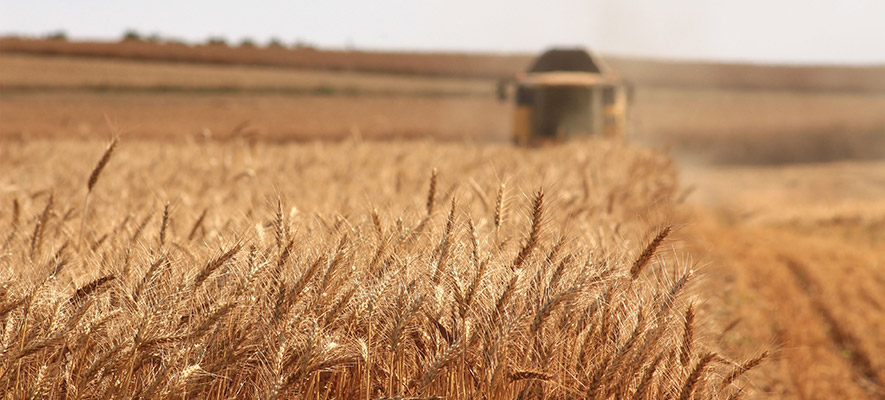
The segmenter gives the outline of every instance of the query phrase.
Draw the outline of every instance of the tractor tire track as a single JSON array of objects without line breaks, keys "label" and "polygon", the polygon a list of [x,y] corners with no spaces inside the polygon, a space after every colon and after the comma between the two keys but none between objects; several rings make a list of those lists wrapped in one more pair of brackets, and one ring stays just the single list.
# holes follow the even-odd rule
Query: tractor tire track
[{"label": "tractor tire track", "polygon": [[827,326],[827,334],[837,354],[843,350],[849,353],[849,362],[847,363],[856,379],[856,383],[865,391],[870,398],[885,400],[885,387],[881,378],[878,374],[869,355],[862,348],[859,341],[852,333],[845,329],[846,325],[840,322],[822,298],[820,287],[815,279],[810,276],[807,267],[801,262],[787,255],[780,254],[780,259],[794,277],[796,284],[806,296],[815,312]]}]

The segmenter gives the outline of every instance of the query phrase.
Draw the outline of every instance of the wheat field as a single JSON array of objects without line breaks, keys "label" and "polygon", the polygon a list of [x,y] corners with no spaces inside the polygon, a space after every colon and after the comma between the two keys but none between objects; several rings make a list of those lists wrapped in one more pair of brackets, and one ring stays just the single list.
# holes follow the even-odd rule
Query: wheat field
[{"label": "wheat field", "polygon": [[7,398],[420,398],[424,399],[573,398],[736,398],[753,391],[744,373],[762,362],[768,353],[728,354],[707,337],[693,261],[680,251],[678,201],[682,194],[673,162],[661,155],[616,141],[585,141],[538,149],[521,149],[492,144],[447,144],[421,141],[272,144],[239,137],[226,141],[206,140],[165,144],[154,141],[37,140],[7,141],[0,149],[0,219],[2,226],[0,265],[0,390]]},{"label": "wheat field", "polygon": [[226,55],[218,64],[175,63],[128,43],[103,46],[113,58],[12,54],[0,39],[0,344],[0,398],[338,398],[371,399],[626,398],[881,399],[885,390],[885,242],[885,163],[870,160],[883,156],[883,95],[874,85],[855,90],[875,68],[808,68],[786,80],[780,67],[721,66],[686,81],[676,71],[695,71],[698,65],[652,63],[664,70],[632,70],[667,80],[637,81],[626,142],[591,140],[537,148],[508,146],[512,105],[494,98],[495,79],[528,58],[470,55],[471,62],[451,63],[467,55],[387,54],[296,50],[308,70],[252,65],[261,49],[208,47],[187,57]]}]

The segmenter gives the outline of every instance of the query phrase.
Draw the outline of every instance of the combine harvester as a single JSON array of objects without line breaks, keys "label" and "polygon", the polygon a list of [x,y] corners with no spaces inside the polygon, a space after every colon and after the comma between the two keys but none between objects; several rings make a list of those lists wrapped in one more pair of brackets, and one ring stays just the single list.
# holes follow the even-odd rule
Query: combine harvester
[{"label": "combine harvester", "polygon": [[534,145],[565,140],[569,138],[589,136],[618,137],[624,135],[628,97],[628,88],[598,57],[594,57],[582,49],[551,49],[542,54],[528,71],[517,75],[516,79],[500,82],[498,91],[500,101],[507,101],[508,94],[513,93],[515,104],[513,132],[515,142],[524,145]]}]

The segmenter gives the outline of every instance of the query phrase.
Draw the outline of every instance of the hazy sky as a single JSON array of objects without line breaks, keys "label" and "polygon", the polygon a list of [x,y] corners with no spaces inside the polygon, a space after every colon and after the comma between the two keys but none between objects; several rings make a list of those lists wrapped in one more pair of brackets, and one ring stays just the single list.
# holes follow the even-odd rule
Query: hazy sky
[{"label": "hazy sky", "polygon": [[177,0],[130,1],[117,0],[0,0],[0,34],[37,35],[64,29],[72,39],[118,39],[126,29],[198,42],[210,36],[222,36],[235,43],[247,37],[261,43],[275,36],[289,44],[298,40],[324,47],[353,47],[369,49],[451,50],[511,52],[538,51],[551,45],[583,45],[601,53],[658,57],[782,63],[885,63],[885,0],[557,0],[539,1],[517,0],[502,1],[458,0],[325,0],[303,1],[265,0],[241,1]]}]

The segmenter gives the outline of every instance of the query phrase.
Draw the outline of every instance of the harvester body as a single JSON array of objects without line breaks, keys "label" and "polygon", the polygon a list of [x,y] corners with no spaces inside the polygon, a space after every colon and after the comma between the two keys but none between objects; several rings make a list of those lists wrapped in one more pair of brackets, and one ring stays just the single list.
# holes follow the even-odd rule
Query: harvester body
[{"label": "harvester body", "polygon": [[624,135],[627,101],[627,87],[597,58],[593,58],[586,51],[579,49],[553,49],[542,54],[528,71],[517,76],[515,80],[513,130],[514,140],[521,144],[535,144],[547,141],[560,141],[571,137],[596,135],[610,137]]}]

